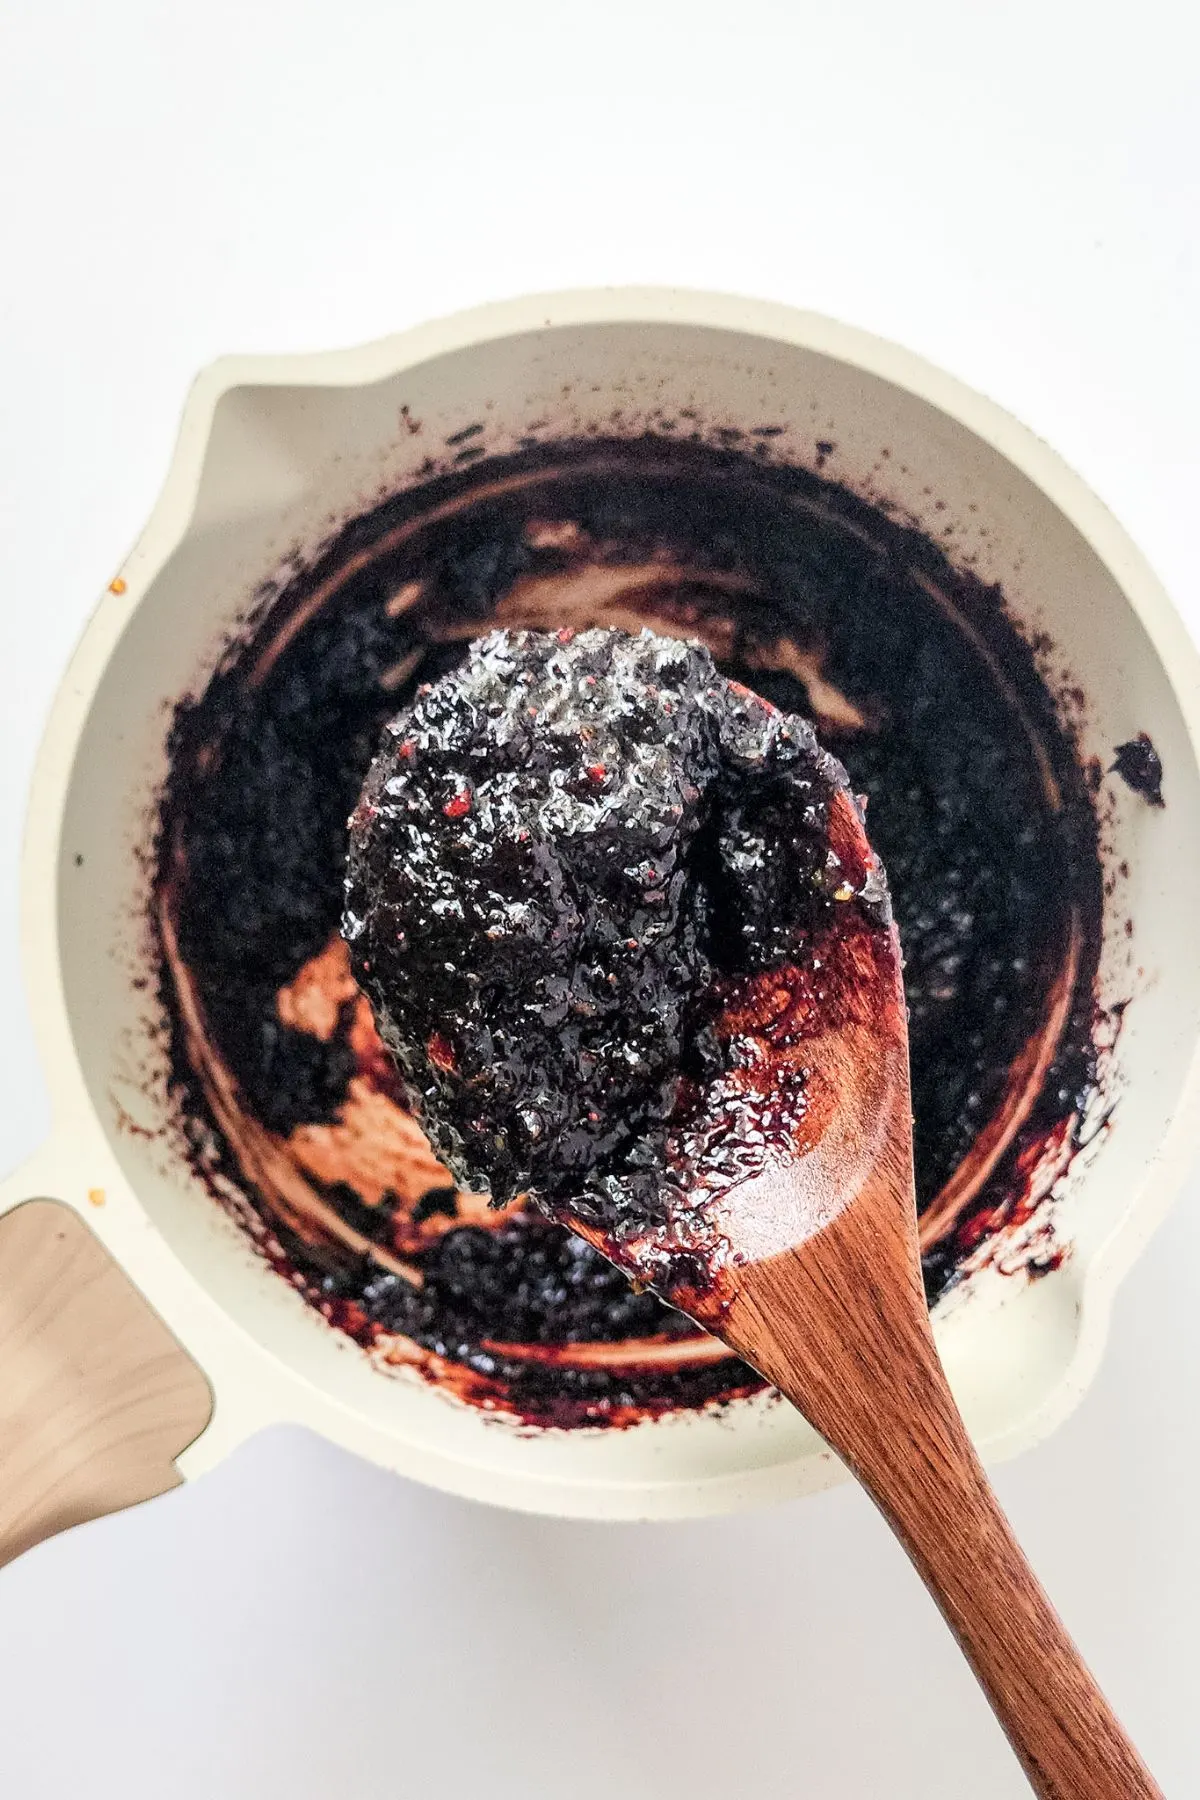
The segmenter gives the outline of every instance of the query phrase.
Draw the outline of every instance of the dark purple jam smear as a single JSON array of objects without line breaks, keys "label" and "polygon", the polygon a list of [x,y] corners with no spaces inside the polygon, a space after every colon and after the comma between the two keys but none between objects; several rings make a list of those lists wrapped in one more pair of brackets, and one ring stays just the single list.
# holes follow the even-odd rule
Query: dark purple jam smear
[{"label": "dark purple jam smear", "polygon": [[[707,649],[648,632],[493,632],[388,726],[351,822],[344,930],[355,971],[434,1149],[465,1187],[485,1183],[497,1207],[524,1193],[551,1212],[561,1207],[613,1234],[666,1222],[673,1179],[667,1148],[684,1087],[709,1084],[725,1072],[710,1022],[713,980],[804,959],[815,932],[854,895],[828,839],[829,796],[846,775],[818,746],[811,725],[718,676]],[[876,908],[886,909],[886,893],[876,877]]]},{"label": "dark purple jam smear", "polygon": [[1162,762],[1150,737],[1143,731],[1133,739],[1116,747],[1113,769],[1130,789],[1145,798],[1152,806],[1160,808],[1165,805],[1162,789],[1163,773]]},{"label": "dark purple jam smear", "polygon": [[[933,542],[825,479],[726,449],[651,439],[543,445],[436,477],[352,521],[313,566],[291,580],[230,650],[203,694],[177,712],[162,817],[159,886],[212,1041],[235,1079],[244,1109],[280,1136],[340,1117],[356,1056],[351,1002],[323,1038],[281,1020],[277,993],[331,942],[339,926],[349,818],[385,725],[417,690],[463,662],[469,639],[502,624],[532,623],[525,591],[591,570],[635,583],[622,605],[638,622],[710,643],[719,669],[790,713],[810,714],[809,665],[848,705],[818,718],[821,736],[869,800],[868,832],[887,869],[906,959],[919,1203],[928,1208],[1003,1099],[1010,1067],[1036,1028],[1074,916],[1083,945],[1061,1042],[1035,1106],[964,1217],[925,1253],[927,1288],[935,1298],[979,1236],[974,1224],[1004,1209],[1037,1142],[1072,1118],[1092,1082],[1093,979],[1102,885],[1093,810],[1074,748],[998,593],[954,569]],[[534,1418],[600,1423],[638,1406],[693,1405],[751,1381],[733,1361],[666,1372],[525,1365],[490,1344],[585,1345],[687,1333],[686,1321],[628,1283],[595,1252],[536,1215],[499,1216],[492,1231],[445,1213],[444,1179],[430,1178],[432,1218],[446,1234],[409,1254],[426,1278],[418,1289],[364,1255],[290,1227],[270,1194],[256,1191],[216,1119],[191,1055],[175,982],[163,975],[178,1104],[204,1165],[245,1192],[307,1297],[359,1338],[393,1330],[487,1379]],[[410,1215],[393,1195],[369,1207],[344,1183],[323,1189],[326,1204],[371,1242],[391,1243]],[[604,606],[565,604],[547,624],[609,623]],[[1048,802],[1042,758],[1063,798]]]}]

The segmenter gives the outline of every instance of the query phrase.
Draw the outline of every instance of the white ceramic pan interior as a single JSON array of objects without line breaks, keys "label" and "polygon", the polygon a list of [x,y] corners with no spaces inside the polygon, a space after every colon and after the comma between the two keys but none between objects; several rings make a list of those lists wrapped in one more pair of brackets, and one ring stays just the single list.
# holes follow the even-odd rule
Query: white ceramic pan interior
[{"label": "white ceramic pan interior", "polygon": [[[311,553],[341,520],[414,477],[428,444],[485,419],[488,449],[505,449],[540,419],[577,432],[619,415],[635,431],[651,410],[692,408],[713,425],[786,422],[785,454],[811,466],[819,439],[837,444],[829,473],[917,518],[986,581],[999,581],[1026,632],[1044,632],[1085,698],[1080,752],[1110,767],[1115,745],[1150,730],[1166,770],[1164,811],[1107,778],[1102,794],[1106,867],[1129,866],[1109,898],[1100,998],[1128,1002],[1109,1074],[1112,1120],[1058,1184],[1056,1230],[1072,1253],[1037,1283],[983,1268],[936,1318],[943,1358],[971,1429],[990,1457],[1026,1447],[1060,1420],[1082,1392],[1098,1360],[1115,1284],[1164,1210],[1197,1139],[1200,964],[1193,952],[1194,894],[1200,890],[1200,682],[1195,651],[1157,583],[1117,524],[1054,454],[996,407],[902,350],[816,316],[738,299],[666,291],[608,290],[525,299],[464,315],[361,349],[308,357],[223,360],[200,377],[189,400],[174,463],[151,524],[101,602],[63,684],[44,743],[31,802],[24,876],[25,951],[37,1037],[54,1104],[52,1138],[0,1193],[0,1210],[38,1194],[78,1207],[211,1381],[214,1420],[180,1462],[186,1476],[200,1472],[265,1423],[296,1419],[382,1464],[462,1494],[537,1510],[605,1517],[686,1516],[811,1491],[838,1479],[840,1468],[792,1410],[761,1398],[707,1416],[684,1415],[617,1431],[528,1431],[448,1398],[415,1375],[382,1375],[267,1268],[173,1147],[154,997],[131,978],[146,967],[146,861],[173,702],[198,687],[258,586],[290,555]],[[402,428],[400,407],[424,423],[420,438]]]}]

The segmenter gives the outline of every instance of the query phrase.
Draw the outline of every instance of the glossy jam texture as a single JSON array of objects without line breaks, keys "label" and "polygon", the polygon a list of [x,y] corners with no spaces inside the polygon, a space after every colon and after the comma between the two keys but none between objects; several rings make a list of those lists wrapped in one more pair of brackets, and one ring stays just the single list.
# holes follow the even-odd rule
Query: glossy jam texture
[{"label": "glossy jam texture", "polygon": [[712,979],[803,958],[815,927],[852,894],[825,834],[829,794],[845,775],[818,747],[811,726],[718,676],[708,650],[647,632],[494,633],[388,726],[351,823],[345,926],[354,968],[435,1149],[465,1187],[485,1183],[498,1206],[522,1194],[619,1231],[624,1219],[655,1225],[666,1215],[667,1139],[685,1079],[703,1084],[721,1073],[721,1049],[710,1027]]}]

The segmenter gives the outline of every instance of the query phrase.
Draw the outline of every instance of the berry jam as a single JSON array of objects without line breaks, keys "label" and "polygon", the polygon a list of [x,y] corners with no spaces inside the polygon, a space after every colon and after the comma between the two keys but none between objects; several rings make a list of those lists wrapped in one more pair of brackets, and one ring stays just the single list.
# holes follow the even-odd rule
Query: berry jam
[{"label": "berry jam", "polygon": [[[155,909],[176,1102],[194,1164],[311,1305],[385,1361],[415,1365],[475,1403],[558,1424],[611,1424],[754,1389],[757,1379],[579,1241],[519,1202],[500,1212],[459,1183],[421,1131],[340,936],[349,819],[386,724],[467,660],[470,641],[493,630],[607,628],[703,642],[719,673],[815,726],[868,803],[869,837],[885,863],[906,958],[918,1186],[928,1292],[936,1298],[987,1232],[1010,1214],[1046,1134],[1073,1131],[1092,1083],[1093,977],[1099,941],[1101,879],[1091,793],[1069,737],[1000,596],[951,566],[929,539],[819,476],[725,448],[653,438],[541,445],[439,474],[352,521],[313,564],[279,586],[232,644],[202,695],[178,708],[163,799]],[[1037,1095],[1001,1133],[1013,1072],[1046,1019],[1048,994],[1066,968],[1062,1024]],[[570,800],[585,809],[624,778],[619,746],[602,741],[572,751]],[[419,1080],[447,1082],[470,1047],[428,1006]],[[438,828],[470,838],[479,794],[470,768],[448,769]],[[535,1120],[494,1152],[501,1192],[519,1186],[533,1166]],[[981,1144],[993,1146],[964,1197],[945,1204]],[[682,1013],[646,1062],[661,1075],[671,1030],[689,1032]],[[714,953],[696,919],[694,955]],[[647,870],[632,902],[656,890]]]},{"label": "berry jam", "polygon": [[1163,771],[1161,760],[1152,741],[1144,731],[1135,738],[1116,747],[1113,769],[1123,780],[1130,789],[1139,794],[1155,807],[1161,808],[1165,804],[1162,791]]},{"label": "berry jam", "polygon": [[[667,1138],[687,1131],[685,1094],[701,1095],[730,1074],[713,1029],[716,980],[807,960],[814,938],[857,893],[828,840],[829,799],[846,775],[818,746],[811,725],[719,676],[706,649],[649,633],[494,633],[388,726],[351,822],[344,930],[355,972],[435,1151],[466,1187],[484,1180],[497,1207],[524,1193],[551,1212],[564,1207],[614,1236],[666,1222],[672,1184]],[[885,913],[886,891],[873,871],[872,904]]]}]

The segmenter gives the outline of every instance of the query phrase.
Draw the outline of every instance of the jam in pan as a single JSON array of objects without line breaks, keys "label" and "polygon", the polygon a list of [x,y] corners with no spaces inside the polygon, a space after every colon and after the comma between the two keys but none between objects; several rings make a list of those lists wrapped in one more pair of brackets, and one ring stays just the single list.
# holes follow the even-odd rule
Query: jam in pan
[{"label": "jam in pan", "polygon": [[[569,633],[599,626],[704,644],[719,673],[814,726],[866,803],[870,836],[886,867],[905,954],[912,1060],[916,1167],[928,1292],[936,1299],[970,1255],[1021,1208],[1042,1145],[1070,1145],[1093,1084],[1093,980],[1099,940],[1101,881],[1094,811],[1073,746],[999,595],[953,569],[929,540],[819,476],[718,447],[652,438],[539,446],[433,477],[351,522],[317,561],[261,607],[199,697],[178,708],[162,809],[155,905],[176,1101],[194,1163],[307,1300],[384,1364],[416,1366],[467,1400],[542,1424],[614,1424],[753,1391],[762,1384],[715,1342],[621,1276],[592,1248],[521,1203],[500,1211],[456,1181],[419,1128],[340,934],[348,821],[387,723],[466,658],[470,641],[497,628]],[[432,1076],[456,1051],[431,1014],[425,1043]],[[467,816],[466,786],[443,796],[448,825]],[[609,778],[601,752],[575,772],[583,784]]]}]

